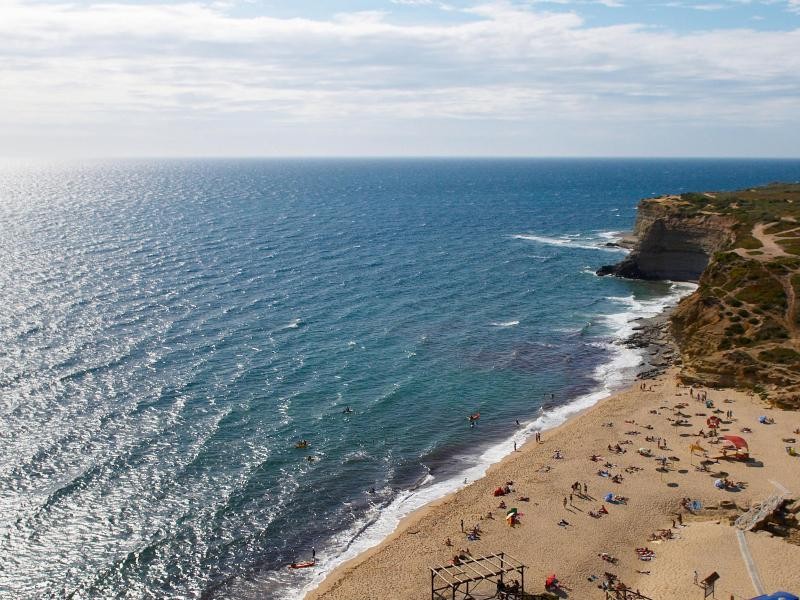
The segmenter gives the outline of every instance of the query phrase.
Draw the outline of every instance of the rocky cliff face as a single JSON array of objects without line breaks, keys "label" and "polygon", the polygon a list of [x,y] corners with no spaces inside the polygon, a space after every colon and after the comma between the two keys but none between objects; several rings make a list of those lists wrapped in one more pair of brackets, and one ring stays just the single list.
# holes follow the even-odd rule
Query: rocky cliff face
[{"label": "rocky cliff face", "polygon": [[635,231],[636,241],[629,256],[620,263],[602,268],[598,273],[634,278],[698,281],[698,290],[682,301],[671,316],[671,330],[680,351],[681,378],[684,382],[713,387],[718,386],[750,388],[780,407],[800,409],[800,242],[800,184],[772,184],[762,188],[714,194],[688,194],[645,200],[640,202]]},{"label": "rocky cliff face", "polygon": [[637,241],[631,253],[621,263],[602,267],[597,274],[641,279],[685,281],[697,281],[709,263],[711,257],[714,253],[731,244],[734,238],[734,219],[728,216],[713,214],[700,214],[689,217],[682,216],[681,203],[674,196],[641,201],[638,208],[636,225],[634,231]]}]

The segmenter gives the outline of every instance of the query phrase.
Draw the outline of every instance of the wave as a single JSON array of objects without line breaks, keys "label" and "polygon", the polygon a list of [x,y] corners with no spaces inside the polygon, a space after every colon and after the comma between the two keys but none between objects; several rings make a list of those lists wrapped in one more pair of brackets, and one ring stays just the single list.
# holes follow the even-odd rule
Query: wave
[{"label": "wave", "polygon": [[282,326],[275,329],[273,333],[276,333],[289,330],[297,329],[304,325],[304,321],[300,318],[296,318],[286,324]]},{"label": "wave", "polygon": [[428,474],[418,486],[400,492],[386,507],[373,506],[368,514],[334,537],[326,551],[330,558],[320,564],[321,570],[308,579],[302,591],[303,596],[317,587],[335,568],[378,544],[393,533],[403,518],[418,509],[464,487],[470,482],[482,478],[490,466],[497,463],[512,452],[515,444],[521,444],[534,436],[536,432],[554,428],[563,423],[570,417],[590,407],[630,383],[642,362],[642,351],[625,347],[619,343],[633,332],[633,323],[643,317],[655,316],[696,289],[696,285],[688,283],[672,283],[668,295],[653,300],[639,301],[632,296],[608,298],[629,307],[625,312],[606,315],[604,319],[612,328],[612,342],[598,343],[610,351],[610,360],[596,367],[592,375],[596,385],[595,389],[560,406],[540,410],[540,415],[524,425],[514,436],[489,446],[476,458],[462,457],[474,465],[438,481],[434,475]]},{"label": "wave", "polygon": [[500,322],[490,322],[490,326],[502,328],[506,328],[515,326],[520,324],[520,320],[510,320],[512,321]]},{"label": "wave", "polygon": [[602,245],[605,243],[597,239],[592,243],[581,241],[574,237],[552,237],[529,234],[514,234],[510,236],[514,239],[537,242],[542,244],[558,246],[570,248],[605,251],[610,252],[627,252],[627,249]]}]

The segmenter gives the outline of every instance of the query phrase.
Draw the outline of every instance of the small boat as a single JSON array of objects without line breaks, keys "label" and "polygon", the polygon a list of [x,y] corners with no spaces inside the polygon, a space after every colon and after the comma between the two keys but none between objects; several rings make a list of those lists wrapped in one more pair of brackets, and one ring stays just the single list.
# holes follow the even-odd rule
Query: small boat
[{"label": "small boat", "polygon": [[304,449],[309,447],[310,445],[308,441],[306,440],[301,440],[295,444],[295,448],[300,449]]},{"label": "small boat", "polygon": [[307,568],[315,566],[316,562],[315,559],[311,561],[307,561],[296,563],[292,563],[287,567],[290,569],[296,569]]},{"label": "small boat", "polygon": [[478,420],[480,417],[480,413],[478,412],[479,413],[474,413],[470,415],[467,417],[469,421],[473,422]]}]

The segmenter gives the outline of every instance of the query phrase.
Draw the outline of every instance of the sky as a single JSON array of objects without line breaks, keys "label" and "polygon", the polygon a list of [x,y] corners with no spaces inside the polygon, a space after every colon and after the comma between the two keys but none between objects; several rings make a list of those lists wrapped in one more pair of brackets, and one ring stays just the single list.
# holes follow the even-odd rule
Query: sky
[{"label": "sky", "polygon": [[221,0],[210,2],[199,0],[0,0],[0,158],[166,156],[623,156],[800,157],[800,0]]}]

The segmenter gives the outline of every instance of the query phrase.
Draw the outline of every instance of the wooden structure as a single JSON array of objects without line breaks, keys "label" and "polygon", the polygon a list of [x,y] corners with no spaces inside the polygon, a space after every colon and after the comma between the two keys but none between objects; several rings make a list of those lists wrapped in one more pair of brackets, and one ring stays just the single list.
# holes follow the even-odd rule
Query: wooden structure
[{"label": "wooden structure", "polygon": [[700,584],[704,591],[704,598],[708,598],[709,596],[714,597],[715,586],[716,582],[721,576],[715,571],[708,576],[700,582]]},{"label": "wooden structure", "polygon": [[[525,565],[507,553],[502,552],[484,556],[468,557],[448,566],[431,567],[431,600],[470,600],[480,598],[523,598],[525,581],[524,577]],[[512,573],[518,573],[520,585],[516,593],[499,592],[508,582],[506,576]]]},{"label": "wooden structure", "polygon": [[606,590],[606,600],[653,600],[653,599],[644,595],[637,591],[635,591],[625,588],[617,590]]}]

